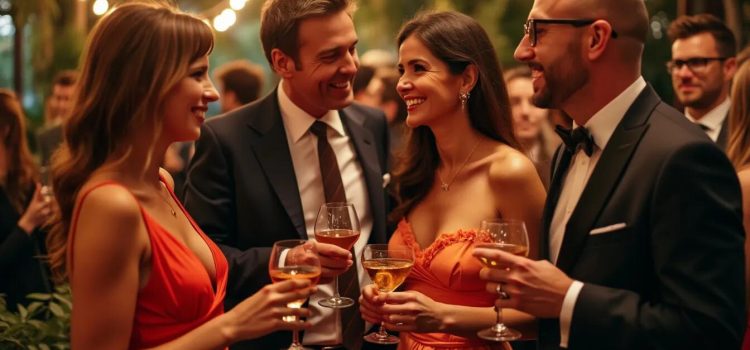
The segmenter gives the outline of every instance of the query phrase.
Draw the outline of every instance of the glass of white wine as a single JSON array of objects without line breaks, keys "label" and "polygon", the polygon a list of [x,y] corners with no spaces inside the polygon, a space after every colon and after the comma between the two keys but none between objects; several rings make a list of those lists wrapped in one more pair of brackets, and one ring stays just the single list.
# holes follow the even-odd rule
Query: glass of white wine
[{"label": "glass of white wine", "polygon": [[[379,292],[384,293],[392,292],[402,284],[409,274],[414,262],[414,255],[412,250],[406,247],[398,248],[394,247],[390,247],[386,244],[369,244],[363,249],[361,261],[370,278],[376,285]],[[369,342],[379,344],[397,344],[399,341],[398,337],[388,334],[384,327],[384,322],[381,322],[379,331],[368,334],[363,338]]]},{"label": "glass of white wine", "polygon": [[[521,256],[527,256],[529,247],[527,231],[524,222],[519,220],[497,219],[483,220],[480,227],[480,233],[485,233],[491,238],[491,242],[477,244],[476,248],[496,249],[516,255]],[[482,330],[477,333],[480,338],[491,341],[511,341],[521,338],[521,332],[507,327],[503,324],[502,317],[502,309],[495,305],[496,317],[496,324],[490,328]],[[506,269],[507,267],[495,261],[483,257],[478,258],[485,266],[496,269]]]},{"label": "glass of white wine", "polygon": [[[321,266],[317,250],[314,242],[305,240],[282,240],[274,243],[269,262],[269,272],[271,279],[274,283],[285,281],[291,279],[306,279],[311,282],[311,286],[315,286],[319,282],[321,271]],[[294,330],[292,343],[287,350],[308,350],[300,343],[298,331]],[[296,309],[301,308],[306,299],[300,299],[287,304],[287,307]],[[299,322],[298,317],[290,315],[282,318],[286,322]]]},{"label": "glass of white wine", "polygon": [[[314,227],[314,232],[315,238],[318,242],[336,245],[346,250],[351,250],[358,239],[360,235],[360,223],[354,205],[350,203],[340,202],[334,202],[321,205]],[[354,305],[354,301],[350,298],[340,296],[338,285],[338,275],[334,280],[333,290],[334,294],[332,297],[323,299],[318,302],[320,306],[336,309],[350,307]]]}]

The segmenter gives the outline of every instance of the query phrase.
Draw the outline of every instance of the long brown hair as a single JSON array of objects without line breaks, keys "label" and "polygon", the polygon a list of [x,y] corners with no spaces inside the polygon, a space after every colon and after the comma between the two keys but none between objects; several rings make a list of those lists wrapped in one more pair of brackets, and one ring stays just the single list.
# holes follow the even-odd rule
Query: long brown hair
[{"label": "long brown hair", "polygon": [[198,18],[161,3],[128,3],[115,8],[98,22],[90,34],[80,65],[81,76],[76,88],[73,110],[69,120],[64,126],[64,142],[61,148],[53,157],[53,181],[55,197],[59,206],[59,219],[48,236],[47,243],[52,271],[58,279],[66,278],[65,264],[66,246],[77,195],[89,176],[108,159],[118,147],[131,147],[127,138],[135,132],[154,131],[153,140],[157,139],[161,130],[162,121],[158,114],[161,102],[169,90],[188,73],[189,66],[193,61],[210,53],[213,47],[213,34],[211,28]]},{"label": "long brown hair", "polygon": [[733,78],[733,83],[731,92],[732,100],[731,108],[729,114],[729,137],[728,141],[727,154],[734,167],[738,170],[745,166],[750,165],[750,63],[746,62],[740,66]]},{"label": "long brown hair", "polygon": [[[467,104],[468,115],[471,126],[485,136],[504,143],[518,150],[519,146],[513,134],[511,113],[508,95],[497,56],[488,36],[480,24],[470,17],[457,12],[431,12],[421,14],[404,25],[396,38],[399,48],[407,38],[413,36],[422,42],[432,54],[447,64],[452,74],[459,75],[470,65],[477,66],[478,78]],[[400,155],[398,165],[394,171],[395,189],[398,204],[391,215],[391,219],[398,220],[407,214],[429,191],[434,182],[435,171],[440,163],[435,137],[429,127],[421,126],[410,131],[404,152]]]},{"label": "long brown hair", "polygon": [[0,133],[5,149],[7,171],[4,178],[0,179],[0,183],[9,199],[11,204],[18,213],[23,213],[25,204],[28,199],[29,192],[37,178],[37,171],[27,144],[25,121],[25,116],[19,101],[12,91],[5,89],[0,89]]}]

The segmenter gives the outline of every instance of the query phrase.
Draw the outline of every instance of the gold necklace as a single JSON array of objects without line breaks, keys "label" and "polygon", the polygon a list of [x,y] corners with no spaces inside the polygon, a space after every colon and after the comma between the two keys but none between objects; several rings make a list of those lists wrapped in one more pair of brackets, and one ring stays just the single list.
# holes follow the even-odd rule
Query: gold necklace
[{"label": "gold necklace", "polygon": [[[160,189],[160,193],[159,195],[160,199],[166,203],[169,206],[171,215],[174,217],[176,217],[176,212],[173,207],[169,200],[162,195],[162,191]],[[169,196],[169,194],[167,190],[166,189],[166,185],[160,183],[161,186],[160,186],[163,190],[167,191],[167,196]]]},{"label": "gold necklace", "polygon": [[470,152],[467,157],[458,169],[451,178],[449,182],[445,182],[442,177],[439,170],[436,171],[439,179],[441,183],[441,188],[443,192],[448,192],[451,185],[458,176],[463,169],[471,158],[473,154],[478,147],[482,140],[481,137],[474,146]]}]

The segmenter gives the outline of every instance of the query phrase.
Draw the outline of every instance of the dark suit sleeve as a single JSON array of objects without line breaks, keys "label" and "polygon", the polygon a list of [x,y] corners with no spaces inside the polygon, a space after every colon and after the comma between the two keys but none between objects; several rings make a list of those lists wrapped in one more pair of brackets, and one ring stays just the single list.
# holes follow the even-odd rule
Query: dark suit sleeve
[{"label": "dark suit sleeve", "polygon": [[2,232],[0,244],[0,267],[3,271],[13,269],[13,266],[19,262],[20,260],[29,256],[34,255],[33,237],[25,232],[15,224],[10,232]]},{"label": "dark suit sleeve", "polygon": [[235,192],[235,182],[231,160],[224,148],[223,142],[217,136],[209,123],[202,128],[201,136],[196,144],[195,154],[191,162],[185,187],[185,207],[206,234],[219,245],[229,263],[228,297],[234,299],[248,296],[270,281],[267,272],[267,264],[270,254],[270,248],[251,248],[244,251],[236,248],[238,244],[238,231]]},{"label": "dark suit sleeve", "polygon": [[646,212],[650,213],[651,232],[646,237],[650,245],[654,273],[653,280],[657,296],[643,296],[627,290],[610,288],[586,283],[580,293],[574,308],[569,346],[573,349],[739,349],[745,327],[745,304],[743,236],[741,209],[740,187],[733,169],[721,151],[712,145],[703,143],[689,145],[676,151],[662,164],[651,164],[660,168],[655,187]]}]

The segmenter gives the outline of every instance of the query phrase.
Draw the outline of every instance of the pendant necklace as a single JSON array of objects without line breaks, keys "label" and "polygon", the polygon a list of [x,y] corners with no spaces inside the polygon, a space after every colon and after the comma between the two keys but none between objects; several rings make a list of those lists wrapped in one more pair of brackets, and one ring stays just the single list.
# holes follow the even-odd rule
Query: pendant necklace
[{"label": "pendant necklace", "polygon": [[441,175],[439,170],[436,171],[439,179],[441,183],[441,188],[443,192],[448,192],[451,185],[461,172],[471,158],[473,154],[478,147],[482,140],[481,137],[476,143],[470,152],[467,157],[458,169],[449,180],[446,184]]}]

